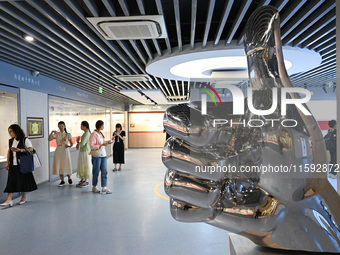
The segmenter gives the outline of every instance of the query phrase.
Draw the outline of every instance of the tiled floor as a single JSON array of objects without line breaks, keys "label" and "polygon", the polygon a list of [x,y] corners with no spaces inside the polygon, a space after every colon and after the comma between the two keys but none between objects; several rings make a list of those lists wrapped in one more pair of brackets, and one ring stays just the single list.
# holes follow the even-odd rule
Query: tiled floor
[{"label": "tiled floor", "polygon": [[[108,172],[108,186],[114,193],[110,195],[93,194],[89,188],[78,188],[68,185],[58,189],[56,182],[40,186],[38,190],[29,194],[27,203],[23,205],[15,205],[11,208],[0,209],[0,254],[12,255],[32,254],[36,255],[71,254],[92,254],[186,254],[228,254],[228,232],[213,227],[203,223],[181,223],[174,220],[171,216],[169,210],[169,202],[155,195],[153,191],[154,186],[163,181],[165,168],[161,161],[161,149],[149,149],[133,150],[126,150],[126,163],[121,172]],[[113,169],[112,158],[108,158],[109,169]],[[158,189],[159,193],[165,195],[161,184]],[[72,180],[77,181],[74,174]],[[16,198],[15,203],[20,200]]]}]

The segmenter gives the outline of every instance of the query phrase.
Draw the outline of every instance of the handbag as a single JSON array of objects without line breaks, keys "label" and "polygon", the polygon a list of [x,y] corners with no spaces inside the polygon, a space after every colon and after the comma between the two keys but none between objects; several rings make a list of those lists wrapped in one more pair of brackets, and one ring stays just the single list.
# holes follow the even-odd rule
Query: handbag
[{"label": "handbag", "polygon": [[33,157],[33,155],[29,150],[25,149],[26,154],[22,154],[20,157],[19,161],[20,167],[20,172],[24,174],[33,172],[34,168]]},{"label": "handbag", "polygon": [[34,169],[35,169],[42,166],[42,164],[37,153],[35,152],[33,153],[33,157]]},{"label": "handbag", "polygon": [[34,169],[39,167],[42,165],[38,155],[36,151],[34,149],[32,153],[26,146],[25,143],[25,139],[24,137],[23,142],[24,147],[26,154],[21,154],[19,161],[20,159],[19,165],[20,163],[20,172],[25,174],[28,173],[33,172]]},{"label": "handbag", "polygon": [[101,154],[101,149],[97,150],[94,150],[90,151],[91,156],[94,157],[99,157]]}]

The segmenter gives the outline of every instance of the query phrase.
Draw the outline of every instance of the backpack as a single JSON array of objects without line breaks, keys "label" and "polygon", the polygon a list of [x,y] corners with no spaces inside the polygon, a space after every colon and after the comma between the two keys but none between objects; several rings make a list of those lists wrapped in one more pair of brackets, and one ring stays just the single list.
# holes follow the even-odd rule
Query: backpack
[{"label": "backpack", "polygon": [[326,145],[326,149],[329,150],[335,150],[336,148],[336,136],[334,132],[332,131],[328,131],[328,133],[324,136],[324,140]]}]

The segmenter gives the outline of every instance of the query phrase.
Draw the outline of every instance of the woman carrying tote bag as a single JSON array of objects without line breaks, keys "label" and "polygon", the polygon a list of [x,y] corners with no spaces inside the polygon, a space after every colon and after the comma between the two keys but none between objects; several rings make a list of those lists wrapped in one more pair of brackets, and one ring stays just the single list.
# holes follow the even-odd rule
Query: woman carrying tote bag
[{"label": "woman carrying tote bag", "polygon": [[13,206],[13,202],[12,199],[13,193],[22,192],[22,196],[19,204],[21,205],[26,202],[26,193],[38,189],[32,172],[24,174],[20,172],[20,156],[26,153],[25,147],[29,149],[33,153],[33,148],[32,144],[28,138],[26,138],[24,133],[20,126],[16,124],[12,124],[8,129],[9,135],[12,137],[9,141],[9,149],[7,153],[7,157],[6,168],[8,171],[8,175],[7,184],[4,192],[8,193],[7,200],[2,204],[0,206],[4,207],[9,206]]}]

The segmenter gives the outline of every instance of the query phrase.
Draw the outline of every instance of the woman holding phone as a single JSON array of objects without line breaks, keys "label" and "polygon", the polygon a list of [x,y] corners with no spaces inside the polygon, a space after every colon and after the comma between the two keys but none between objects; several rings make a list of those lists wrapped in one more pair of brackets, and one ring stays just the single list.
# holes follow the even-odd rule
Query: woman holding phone
[{"label": "woman holding phone", "polygon": [[[125,164],[124,155],[125,148],[124,144],[125,136],[125,131],[122,130],[122,127],[120,123],[119,123],[117,124],[116,125],[116,131],[113,133],[112,140],[114,140],[113,151],[113,162],[115,166],[114,167],[113,171],[121,171],[121,164]],[[117,170],[117,164],[119,164],[119,168]]]},{"label": "woman holding phone", "polygon": [[58,124],[59,132],[55,131],[51,132],[48,138],[49,142],[56,138],[57,147],[54,153],[52,172],[53,176],[59,174],[61,181],[58,186],[59,187],[65,186],[64,175],[68,175],[68,182],[70,185],[73,183],[71,178],[72,170],[71,158],[70,153],[70,149],[73,145],[73,139],[71,134],[67,132],[65,122],[59,120]]},{"label": "woman holding phone", "polygon": [[[98,120],[95,125],[96,129],[91,134],[89,139],[91,151],[93,168],[92,169],[92,176],[93,174],[92,182],[92,192],[97,193],[106,194],[110,194],[113,192],[107,188],[107,169],[106,146],[112,142],[108,141],[105,141],[105,137],[101,131],[104,129],[104,123],[102,120]],[[98,182],[99,173],[101,170],[101,185],[102,189],[101,191],[97,188]]]},{"label": "woman holding phone", "polygon": [[32,172],[24,174],[20,172],[20,156],[26,153],[26,148],[32,152],[33,152],[33,148],[32,144],[28,138],[26,138],[24,133],[20,126],[16,124],[9,125],[8,131],[11,138],[9,141],[9,149],[7,153],[7,157],[6,168],[8,171],[8,175],[7,184],[4,192],[8,193],[7,200],[2,204],[0,206],[4,207],[9,206],[13,206],[13,202],[12,199],[13,193],[22,192],[22,196],[19,202],[20,206],[26,202],[26,193],[38,189]]}]

